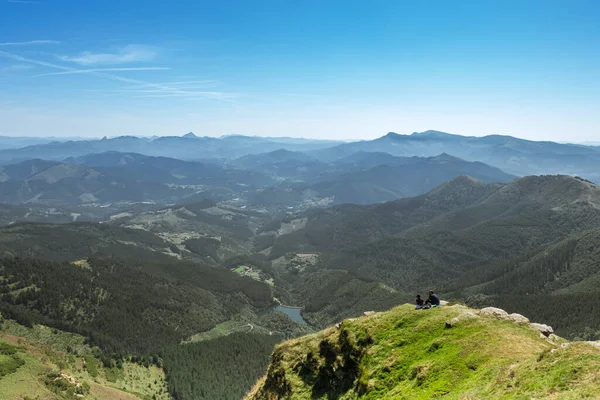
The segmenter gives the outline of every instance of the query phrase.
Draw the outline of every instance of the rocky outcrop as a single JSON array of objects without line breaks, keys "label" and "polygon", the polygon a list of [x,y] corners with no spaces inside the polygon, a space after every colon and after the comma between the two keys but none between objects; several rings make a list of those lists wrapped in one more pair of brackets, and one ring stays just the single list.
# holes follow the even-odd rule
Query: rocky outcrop
[{"label": "rocky outcrop", "polygon": [[553,328],[549,326],[544,324],[534,323],[530,323],[530,327],[534,330],[539,332],[543,335],[547,337],[549,337],[554,332]]},{"label": "rocky outcrop", "polygon": [[446,328],[451,328],[460,324],[461,322],[462,321],[475,318],[478,318],[478,316],[472,312],[466,312],[462,314],[449,320],[445,322]]},{"label": "rocky outcrop", "polygon": [[478,311],[478,315],[482,316],[483,317],[493,317],[506,320],[508,319],[509,314],[505,311],[499,308],[493,307],[487,307]]},{"label": "rocky outcrop", "polygon": [[529,324],[530,328],[539,332],[542,337],[550,339],[552,341],[559,341],[560,339],[558,336],[554,335],[554,331],[552,327],[544,324],[536,323],[530,323],[530,320],[526,317],[520,314],[515,313],[509,314],[504,310],[494,307],[487,307],[475,312],[476,314],[482,317],[494,318],[513,322],[517,324],[525,325]]},{"label": "rocky outcrop", "polygon": [[520,324],[529,324],[530,322],[530,320],[526,317],[520,314],[516,313],[511,313],[513,314],[509,314],[507,319],[513,322]]}]

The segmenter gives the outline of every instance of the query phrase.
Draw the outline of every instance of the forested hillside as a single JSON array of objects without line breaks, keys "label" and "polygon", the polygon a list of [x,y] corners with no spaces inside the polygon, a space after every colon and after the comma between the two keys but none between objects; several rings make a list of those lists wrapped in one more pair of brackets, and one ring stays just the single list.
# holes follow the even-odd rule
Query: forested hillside
[{"label": "forested hillside", "polygon": [[72,263],[49,262],[16,258],[1,260],[2,294],[0,309],[5,316],[28,326],[39,323],[83,334],[110,354],[156,354],[161,348],[177,344],[196,333],[210,330],[218,324],[226,321],[245,307],[263,309],[271,304],[271,290],[266,284],[244,277],[240,277],[227,270],[192,264],[173,262],[169,264],[146,261],[142,263],[90,258],[84,261]]},{"label": "forested hillside", "polygon": [[[83,335],[88,343],[99,348],[97,356],[111,368],[126,360],[165,368],[169,393],[177,399],[239,398],[264,371],[272,347],[282,339],[296,337],[369,311],[383,311],[413,299],[415,294],[435,287],[444,298],[479,306],[496,305],[552,325],[559,334],[569,338],[596,339],[600,337],[600,313],[592,299],[599,294],[600,188],[582,179],[564,176],[526,177],[507,184],[488,184],[469,177],[458,177],[420,196],[367,206],[350,204],[275,215],[207,200],[162,207],[138,208],[109,216],[105,223],[13,224],[0,228],[0,311],[6,317],[34,330],[39,324]],[[298,307],[297,318],[274,310],[277,304]],[[13,216],[27,210],[6,207],[5,215]]]},{"label": "forested hillside", "polygon": [[399,297],[405,299],[434,286],[449,298],[464,299],[478,305],[499,304],[513,311],[526,312],[536,318],[552,324],[561,333],[569,337],[576,337],[585,331],[588,337],[597,337],[600,323],[589,299],[598,294],[596,283],[600,267],[595,256],[600,218],[600,188],[581,179],[562,176],[526,177],[505,185],[488,185],[465,178],[460,178],[439,187],[424,196],[369,207],[343,206],[306,214],[304,223],[289,234],[277,235],[277,224],[268,227],[273,238],[270,254],[273,259],[292,252],[315,252],[320,254],[319,268],[346,271],[365,279],[384,283],[399,291]]},{"label": "forested hillside", "polygon": [[[445,154],[441,154],[435,157],[394,157],[388,154],[361,152],[339,160],[327,163],[308,159],[303,166],[297,158],[292,158],[284,165],[278,162],[270,168],[277,177],[286,179],[283,184],[259,190],[249,198],[252,204],[289,205],[304,204],[308,199],[319,200],[327,205],[340,204],[375,204],[424,194],[439,185],[459,176],[468,175],[487,183],[508,182],[517,177],[480,162],[470,162]],[[261,171],[265,168],[264,164],[250,164],[250,168]],[[288,166],[292,162],[295,167]]]}]

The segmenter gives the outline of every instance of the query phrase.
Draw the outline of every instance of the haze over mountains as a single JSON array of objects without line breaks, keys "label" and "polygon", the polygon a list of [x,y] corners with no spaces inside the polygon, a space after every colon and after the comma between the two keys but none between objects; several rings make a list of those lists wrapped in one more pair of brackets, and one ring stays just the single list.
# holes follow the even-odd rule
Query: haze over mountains
[{"label": "haze over mountains", "polygon": [[[142,138],[131,136],[123,136],[109,139],[56,142],[28,146],[18,149],[0,150],[0,161],[6,163],[36,158],[56,160],[110,151],[138,153],[154,156],[170,157],[189,160],[212,159],[235,159],[250,154],[261,154],[283,149],[306,153],[316,159],[327,162],[339,160],[358,152],[380,152],[402,157],[430,157],[445,153],[470,161],[480,161],[499,168],[511,174],[520,176],[547,173],[578,174],[596,174],[592,169],[597,166],[600,158],[600,151],[597,147],[549,142],[538,142],[515,138],[510,136],[493,135],[481,137],[469,137],[434,131],[427,131],[408,135],[390,133],[376,140],[345,143],[299,139],[250,137],[235,135],[218,138],[197,136],[190,133],[182,137],[172,136],[153,138]],[[587,179],[598,179],[595,175]]]},{"label": "haze over mountains", "polygon": [[[79,359],[66,357],[62,367],[52,365],[78,381],[99,384],[103,390],[121,390],[132,385],[125,370],[141,367],[146,396],[164,399],[240,399],[266,370],[272,347],[281,340],[313,332],[368,311],[382,311],[413,299],[414,293],[434,286],[445,298],[479,306],[497,305],[554,326],[557,333],[571,339],[600,340],[600,310],[587,299],[599,296],[600,270],[597,263],[600,239],[600,190],[593,182],[599,180],[600,150],[594,147],[528,141],[504,136],[466,137],[430,131],[411,135],[389,134],[376,140],[346,143],[283,138],[242,137],[202,138],[189,133],[183,137],[144,138],[126,137],[99,140],[39,143],[17,149],[0,150],[0,288],[0,313],[9,321],[0,336],[9,338],[15,328],[35,349],[38,332],[47,326],[71,333],[69,343],[84,343],[85,372],[76,373]],[[52,378],[29,375],[18,379],[40,382],[42,394],[55,393]],[[14,368],[11,373],[21,374],[46,361],[29,357],[29,369]],[[49,340],[60,358],[67,346]],[[162,374],[151,376],[151,364]],[[36,394],[21,388],[19,394]]]},{"label": "haze over mountains", "polygon": [[598,180],[600,176],[597,172],[591,171],[598,165],[600,158],[599,148],[579,145],[529,141],[508,136],[495,135],[480,137],[468,137],[435,131],[427,131],[408,135],[401,135],[394,133],[390,133],[376,140],[343,144],[327,150],[318,151],[319,157],[323,159],[335,159],[359,151],[384,152],[397,156],[434,156],[444,152],[471,161],[479,161],[492,165],[512,174],[522,176],[536,174],[560,174],[583,175],[592,180]]},{"label": "haze over mountains", "polygon": [[61,160],[68,157],[77,157],[93,153],[112,151],[131,153],[140,153],[145,155],[171,157],[188,160],[196,160],[206,158],[234,158],[249,154],[254,154],[282,149],[296,149],[302,151],[309,151],[334,145],[339,142],[283,138],[265,138],[236,135],[224,136],[220,138],[208,137],[199,137],[192,133],[181,136],[168,136],[152,138],[129,136],[123,136],[112,138],[46,143],[33,145],[14,150],[0,150],[0,161],[5,162],[36,158],[41,158],[53,160]]},{"label": "haze over mountains", "polygon": [[558,174],[577,175],[593,181],[599,181],[600,149],[595,147],[547,142],[534,142],[506,136],[467,137],[433,131],[408,135],[388,134],[376,140],[346,143],[298,139],[245,137],[237,135],[218,138],[199,137],[191,133],[178,137],[141,138],[128,136],[111,139],[57,142],[27,146],[19,149],[0,150],[2,193],[0,201],[7,203],[51,204],[56,205],[119,201],[171,203],[203,198],[210,198],[222,201],[235,199],[243,204],[261,205],[283,209],[287,207],[302,208],[345,203],[368,204],[421,194],[458,175],[469,175],[486,182],[507,182],[518,176],[537,174]]}]

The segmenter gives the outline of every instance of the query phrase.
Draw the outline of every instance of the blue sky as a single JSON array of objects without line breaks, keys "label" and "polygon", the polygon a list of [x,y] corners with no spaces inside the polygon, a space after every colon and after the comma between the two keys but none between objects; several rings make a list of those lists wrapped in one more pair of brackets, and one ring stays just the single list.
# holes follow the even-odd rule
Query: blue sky
[{"label": "blue sky", "polygon": [[575,141],[600,140],[600,1],[554,1],[392,1],[382,0],[232,1],[0,0],[0,135],[31,136],[177,135],[192,131],[200,135],[218,136],[232,133],[267,136],[293,136],[345,139],[375,138],[391,131],[402,133],[432,129],[469,135],[504,134],[539,140]]}]

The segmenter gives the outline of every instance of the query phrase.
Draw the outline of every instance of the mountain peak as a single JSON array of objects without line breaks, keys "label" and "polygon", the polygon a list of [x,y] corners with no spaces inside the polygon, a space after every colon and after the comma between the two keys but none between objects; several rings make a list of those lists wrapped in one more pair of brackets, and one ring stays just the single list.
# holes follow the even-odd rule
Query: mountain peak
[{"label": "mountain peak", "polygon": [[513,204],[526,200],[550,208],[572,204],[587,204],[600,209],[600,188],[594,184],[582,178],[565,175],[542,175],[540,176],[529,176],[521,178],[507,184],[490,198],[488,201],[493,201]]},{"label": "mountain peak", "polygon": [[402,137],[405,136],[394,132],[389,132],[383,137],[391,139],[397,139]]},{"label": "mountain peak", "polygon": [[431,157],[431,159],[439,162],[442,161],[465,161],[457,157],[451,155],[445,152],[443,152],[437,156]]},{"label": "mountain peak", "polygon": [[405,138],[418,139],[446,139],[456,137],[460,137],[460,135],[456,135],[434,130],[428,130],[423,132],[414,132],[409,135],[399,134],[394,132],[390,132],[383,138],[394,139],[401,139]]},{"label": "mountain peak", "polygon": [[197,136],[192,132],[190,132],[182,136],[184,138],[190,138],[195,139],[193,138],[198,138],[198,136]]},{"label": "mountain peak", "polygon": [[[509,314],[498,308],[471,309],[461,305],[444,306],[429,310],[415,310],[413,305],[407,304],[385,312],[368,312],[362,318],[345,320],[335,326],[315,334],[288,341],[276,347],[266,376],[257,383],[246,399],[311,398],[345,398],[394,398],[401,393],[403,398],[434,398],[439,396],[456,399],[467,395],[477,399],[537,398],[566,395],[577,397],[585,393],[597,393],[600,389],[600,383],[589,379],[600,367],[600,346],[595,342],[569,342],[553,334],[550,326],[530,323],[528,319],[518,314]],[[577,373],[569,374],[569,385],[563,385],[562,373],[577,367]],[[590,364],[579,361],[581,357],[590,360]],[[499,381],[514,382],[499,385]]]},{"label": "mountain peak", "polygon": [[449,133],[433,130],[426,130],[428,131],[420,132],[414,132],[410,135],[413,137],[424,138],[434,138],[441,139],[455,137],[459,137],[460,135],[449,134]]},{"label": "mountain peak", "polygon": [[448,181],[433,189],[431,193],[442,190],[447,190],[450,188],[454,188],[461,187],[459,188],[470,187],[481,187],[487,184],[477,179],[467,175],[460,175]]},{"label": "mountain peak", "polygon": [[465,175],[461,175],[432,189],[427,195],[428,201],[438,204],[459,204],[464,206],[472,204],[476,201],[490,195],[493,191],[497,189],[497,185],[491,184],[487,184],[477,179]]}]

